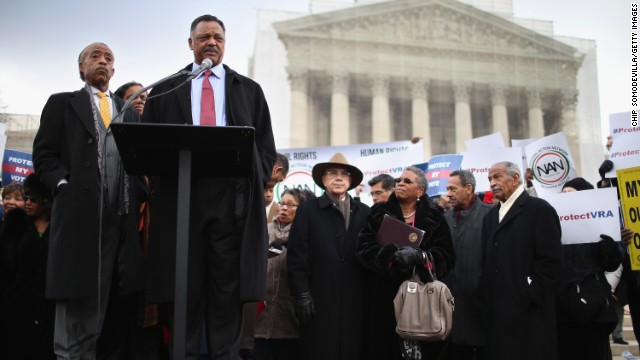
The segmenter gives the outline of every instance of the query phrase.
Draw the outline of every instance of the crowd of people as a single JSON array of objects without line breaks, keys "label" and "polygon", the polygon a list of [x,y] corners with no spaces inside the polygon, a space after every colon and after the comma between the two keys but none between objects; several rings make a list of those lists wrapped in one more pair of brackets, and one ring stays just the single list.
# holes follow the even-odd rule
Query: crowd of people
[{"label": "crowd of people", "polygon": [[[194,59],[171,80],[157,86],[148,95],[139,82],[128,82],[112,94],[108,86],[114,71],[115,55],[105,43],[92,43],[80,51],[78,67],[83,89],[52,95],[45,106],[33,149],[35,171],[22,183],[7,184],[2,191],[3,218],[0,224],[0,346],[10,359],[170,359],[173,349],[175,278],[176,218],[186,212],[189,229],[184,344],[186,359],[268,360],[321,359],[351,360],[436,359],[467,360],[536,359],[610,359],[609,335],[620,321],[620,303],[612,294],[621,275],[626,286],[635,331],[640,333],[640,299],[637,273],[631,271],[624,244],[613,240],[619,234],[596,234],[584,244],[562,245],[559,217],[550,203],[536,197],[529,168],[523,174],[517,164],[497,161],[488,172],[491,191],[479,193],[473,173],[461,169],[450,174],[445,195],[434,199],[427,197],[427,180],[421,168],[406,165],[398,179],[384,174],[368,180],[373,207],[360,202],[364,174],[340,153],[312,168],[312,178],[323,194],[292,188],[274,193],[289,171],[287,156],[276,153],[268,108],[261,86],[223,64],[226,31],[222,20],[207,14],[192,21],[188,43]],[[126,174],[110,127],[111,121],[210,126],[247,126],[256,128],[250,177],[194,177],[189,208],[178,208],[179,183],[176,175],[141,177]],[[447,284],[456,300],[452,335],[444,341],[424,342],[403,339],[396,333],[393,301],[399,285],[416,273],[424,283],[432,280],[430,273]],[[424,231],[423,240],[415,247],[379,242],[379,229],[387,216]],[[564,184],[564,192],[594,189],[584,178],[576,178]],[[603,175],[610,163],[604,162],[598,187],[616,185]],[[624,228],[619,235],[627,244],[633,234]],[[209,69],[199,71],[206,58],[213,62]],[[128,99],[132,108],[122,108]]]}]

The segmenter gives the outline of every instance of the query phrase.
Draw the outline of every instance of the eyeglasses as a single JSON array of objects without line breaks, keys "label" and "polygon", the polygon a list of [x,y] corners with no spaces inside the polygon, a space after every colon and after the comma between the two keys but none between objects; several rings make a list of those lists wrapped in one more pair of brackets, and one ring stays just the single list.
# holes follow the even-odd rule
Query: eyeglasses
[{"label": "eyeglasses", "polygon": [[330,170],[325,172],[325,176],[329,177],[330,178],[336,178],[340,176],[341,177],[347,177],[351,176],[351,173],[347,171],[342,171]]},{"label": "eyeglasses", "polygon": [[297,207],[299,205],[292,203],[279,203],[278,205],[283,208],[286,207],[290,209],[293,208]]},{"label": "eyeglasses", "polygon": [[377,198],[390,190],[376,190],[378,191],[371,192],[369,195],[372,197],[376,196]]},{"label": "eyeglasses", "polygon": [[40,200],[36,198],[31,196],[23,196],[23,198],[25,202],[30,201],[34,203],[38,203],[39,201]]},{"label": "eyeglasses", "polygon": [[397,178],[395,179],[394,179],[397,184],[401,182],[403,182],[408,185],[412,184],[415,182],[408,178]]}]

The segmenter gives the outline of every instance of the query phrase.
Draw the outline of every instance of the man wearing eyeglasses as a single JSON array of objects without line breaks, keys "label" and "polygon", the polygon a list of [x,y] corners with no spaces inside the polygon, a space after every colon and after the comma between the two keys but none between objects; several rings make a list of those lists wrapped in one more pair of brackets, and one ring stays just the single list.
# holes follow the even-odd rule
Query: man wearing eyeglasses
[{"label": "man wearing eyeglasses", "polygon": [[364,272],[355,261],[356,241],[357,235],[364,226],[370,210],[368,206],[354,200],[347,192],[362,182],[363,174],[359,169],[349,164],[341,153],[337,153],[327,162],[316,164],[312,171],[313,181],[326,192],[321,197],[307,201],[299,205],[290,231],[287,260],[290,290],[293,297],[295,311],[300,327],[300,358],[310,360],[348,360],[361,358],[360,354],[364,319]]},{"label": "man wearing eyeglasses", "polygon": [[395,181],[393,177],[387,174],[381,174],[372,178],[368,183],[371,188],[370,195],[372,199],[374,204],[386,202],[389,197],[395,188]]}]

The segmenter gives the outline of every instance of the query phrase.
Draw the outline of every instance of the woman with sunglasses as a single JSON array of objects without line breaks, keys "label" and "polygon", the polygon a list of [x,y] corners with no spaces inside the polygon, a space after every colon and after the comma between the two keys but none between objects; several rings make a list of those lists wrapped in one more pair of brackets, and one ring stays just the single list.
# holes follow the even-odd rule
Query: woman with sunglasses
[{"label": "woman with sunglasses", "polygon": [[2,277],[0,295],[0,334],[0,347],[7,358],[16,359],[56,359],[53,350],[53,335],[54,303],[45,299],[45,279],[48,249],[49,225],[52,203],[51,193],[41,183],[35,174],[30,174],[24,182],[24,208],[15,208],[5,215],[5,222],[0,237],[1,246],[0,266]]},{"label": "woman with sunglasses", "polygon": [[[441,210],[431,203],[425,194],[427,185],[426,179],[423,171],[416,167],[410,166],[405,168],[400,177],[396,179],[396,188],[387,201],[373,208],[368,218],[367,223],[359,235],[357,257],[359,261],[369,272],[368,293],[366,297],[369,301],[366,317],[369,321],[365,335],[365,359],[379,360],[388,360],[403,359],[403,352],[407,358],[435,359],[445,351],[444,342],[420,343],[403,341],[395,332],[396,321],[394,315],[393,300],[401,283],[411,277],[414,269],[423,281],[431,281],[427,271],[427,252],[434,257],[433,268],[437,277],[441,278],[453,268],[455,259],[450,232]],[[419,248],[399,247],[394,244],[380,245],[376,240],[376,235],[386,214],[426,232]]]}]

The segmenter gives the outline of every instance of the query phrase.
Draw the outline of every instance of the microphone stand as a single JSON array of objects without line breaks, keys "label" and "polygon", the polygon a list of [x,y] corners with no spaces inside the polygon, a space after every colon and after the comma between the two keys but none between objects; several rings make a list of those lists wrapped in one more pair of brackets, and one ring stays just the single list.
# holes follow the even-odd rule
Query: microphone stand
[{"label": "microphone stand", "polygon": [[168,76],[140,89],[130,96],[126,101],[119,113],[113,118],[115,122],[124,115],[125,111],[129,108],[132,108],[131,105],[136,98],[143,93],[152,88],[164,82],[177,77],[190,74],[191,72],[185,69]]}]

